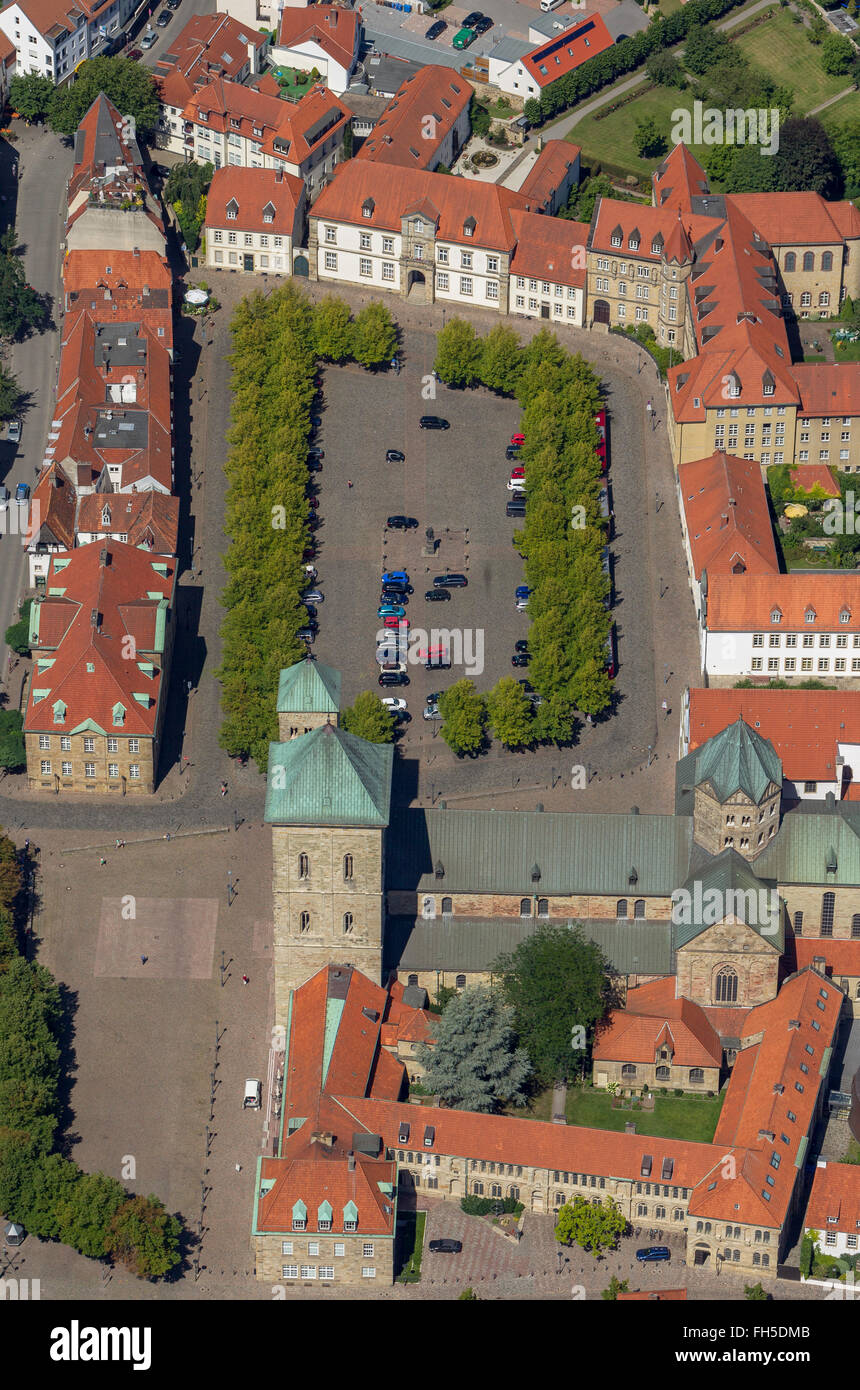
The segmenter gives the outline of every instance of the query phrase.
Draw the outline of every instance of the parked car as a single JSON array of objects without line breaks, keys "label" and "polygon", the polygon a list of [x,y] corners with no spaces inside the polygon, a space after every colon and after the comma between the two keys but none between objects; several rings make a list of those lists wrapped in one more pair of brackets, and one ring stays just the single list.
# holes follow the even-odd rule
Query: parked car
[{"label": "parked car", "polygon": [[520,445],[509,444],[506,447],[505,456],[506,460],[510,461],[518,459],[520,456]]},{"label": "parked car", "polygon": [[7,438],[9,442],[16,444],[20,443],[21,435],[21,422],[17,419],[9,421],[7,432]]},{"label": "parked car", "polygon": [[530,656],[528,652],[517,652],[511,659],[512,666],[517,667],[527,667],[530,663]]},{"label": "parked car", "polygon": [[462,1242],[458,1240],[450,1238],[443,1238],[429,1241],[429,1248],[432,1253],[450,1253],[454,1254],[462,1252]]},{"label": "parked car", "polygon": [[170,10],[164,9],[158,16],[156,23],[156,27],[166,27],[171,21],[173,16]]},{"label": "parked car", "polygon": [[257,1109],[261,1108],[261,1102],[262,1088],[260,1079],[246,1079],[244,1089],[243,1108],[248,1108]]},{"label": "parked car", "polygon": [[469,47],[474,41],[477,36],[475,30],[464,26],[456,34],[452,42],[452,47],[458,50],[463,50]]},{"label": "parked car", "polygon": [[524,477],[511,477],[507,484],[507,491],[514,493],[524,493],[526,485]]},{"label": "parked car", "polygon": [[29,500],[30,494],[30,489],[29,485],[23,482],[19,482],[16,486],[16,490],[15,494],[16,500],[20,505],[26,505]]},{"label": "parked car", "polygon": [[383,619],[383,625],[386,629],[399,630],[402,622],[407,630],[409,625],[408,619],[390,616]]},{"label": "parked car", "polygon": [[303,627],[299,628],[296,635],[303,640],[309,643],[314,643],[316,632],[315,626],[308,625]]},{"label": "parked car", "polygon": [[0,510],[8,510],[10,498],[10,490],[4,485],[0,485]]},{"label": "parked car", "polygon": [[386,462],[391,463],[400,463],[405,461],[405,455],[403,451],[396,449],[388,449],[386,452]]},{"label": "parked car", "polygon": [[526,513],[525,497],[525,493],[521,492],[514,492],[506,505],[506,515],[510,517],[524,517]]},{"label": "parked car", "polygon": [[465,575],[458,573],[447,573],[433,577],[433,584],[435,588],[442,587],[446,588],[463,587],[467,587],[468,581]]},{"label": "parked car", "polygon": [[382,573],[382,584],[400,583],[407,586],[409,582],[409,577],[407,572],[402,570],[397,570]]},{"label": "parked car", "polygon": [[652,1246],[636,1250],[636,1259],[640,1262],[669,1261],[671,1258],[671,1253],[668,1247],[662,1246]]},{"label": "parked car", "polygon": [[516,611],[521,612],[527,611],[529,601],[527,597],[516,600]]},{"label": "parked car", "polygon": [[479,20],[483,17],[482,12],[478,11],[471,11],[462,22],[462,26],[465,27],[474,28]]},{"label": "parked car", "polygon": [[390,597],[395,597],[400,601],[404,603],[408,601],[408,595],[412,593],[412,586],[406,584],[394,582],[386,582],[381,587],[381,602]]},{"label": "parked car", "polygon": [[510,479],[525,478],[525,467],[522,465],[517,465],[511,470]]},{"label": "parked car", "polygon": [[515,595],[518,600],[522,598],[527,598],[531,591],[528,585],[523,584],[516,587]]},{"label": "parked car", "polygon": [[127,59],[135,61],[139,60],[143,55],[143,51],[141,48],[135,47],[128,50],[124,55]]},{"label": "parked car", "polygon": [[479,36],[488,31],[493,25],[493,19],[483,14],[473,26],[475,33]]},{"label": "parked car", "polygon": [[323,447],[313,446],[308,449],[308,458],[320,460],[326,456]]},{"label": "parked car", "polygon": [[380,701],[390,712],[404,711],[407,707],[407,703],[405,699],[396,697],[385,697]]},{"label": "parked car", "polygon": [[302,596],[303,602],[322,603],[324,600],[324,596],[321,590],[316,588],[312,588],[305,591]]},{"label": "parked car", "polygon": [[436,40],[448,27],[446,21],[438,20],[429,27],[424,36],[426,40]]},{"label": "parked car", "polygon": [[148,32],[140,39],[140,46],[142,50],[148,50],[154,45],[157,40],[157,36],[152,32]]},{"label": "parked car", "polygon": [[389,516],[386,523],[387,527],[391,529],[406,530],[417,529],[419,523],[417,519],[403,515],[397,515]]},{"label": "parked car", "polygon": [[380,604],[376,615],[381,618],[391,616],[400,618],[405,616],[405,609],[400,605],[389,603]]},{"label": "parked car", "polygon": [[176,11],[180,8],[181,0],[166,0],[167,5],[172,11]]},{"label": "parked car", "polygon": [[534,689],[528,679],[522,678],[517,681],[527,695],[534,693]]},{"label": "parked car", "polygon": [[511,436],[510,444],[514,446],[521,447],[525,445],[525,436],[521,433],[516,433]]},{"label": "parked car", "polygon": [[518,653],[528,652],[529,648],[528,640],[520,640],[515,643],[515,651]]},{"label": "parked car", "polygon": [[442,717],[438,709],[438,705],[434,702],[428,702],[428,703],[421,713],[424,720],[442,719]]},{"label": "parked car", "polygon": [[419,424],[420,429],[446,430],[450,428],[449,421],[437,416],[430,415],[420,417]]},{"label": "parked car", "polygon": [[386,672],[381,673],[378,678],[378,684],[383,687],[404,686],[410,683],[409,676],[404,672]]}]

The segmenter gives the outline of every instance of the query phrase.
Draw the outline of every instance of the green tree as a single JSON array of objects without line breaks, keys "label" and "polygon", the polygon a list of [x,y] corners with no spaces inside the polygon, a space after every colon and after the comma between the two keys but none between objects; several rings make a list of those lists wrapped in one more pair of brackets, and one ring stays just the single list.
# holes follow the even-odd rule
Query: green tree
[{"label": "green tree", "polygon": [[609,1286],[601,1292],[601,1298],[606,1301],[616,1301],[619,1293],[628,1293],[629,1285],[629,1280],[619,1281],[614,1274],[611,1278]]},{"label": "green tree", "polygon": [[715,163],[723,168],[722,180],[728,193],[736,193],[769,191],[777,187],[775,158],[762,157],[760,147],[749,144],[733,147],[730,160],[720,160],[718,155]]},{"label": "green tree", "polygon": [[45,325],[48,317],[47,309],[41,297],[26,281],[24,265],[16,249],[17,238],[13,229],[8,229],[0,238],[0,336],[15,340],[25,337],[32,331],[41,331]]},{"label": "green tree", "polygon": [[477,1295],[471,1287],[466,1287],[458,1297],[458,1301],[480,1301]]},{"label": "green tree", "polygon": [[102,1173],[79,1173],[76,1182],[67,1188],[55,1207],[59,1240],[91,1258],[102,1258],[105,1253],[105,1237],[113,1219],[120,1208],[128,1199],[128,1193],[118,1181]]},{"label": "green tree", "polygon": [[395,723],[393,716],[372,691],[364,691],[357,696],[353,705],[342,712],[341,725],[346,731],[373,743],[386,743],[393,742]]},{"label": "green tree", "polygon": [[19,655],[29,655],[29,635],[30,611],[32,605],[32,600],[27,598],[21,608],[17,622],[6,629],[5,638],[6,645]]},{"label": "green tree", "polygon": [[650,55],[646,62],[646,73],[651,80],[660,85],[673,87],[683,90],[686,86],[686,79],[683,68],[676,55],[663,51],[657,51]]},{"label": "green tree", "polygon": [[744,1285],[744,1292],[746,1300],[751,1301],[768,1301],[770,1296],[763,1288],[761,1282],[751,1286]]},{"label": "green tree", "polygon": [[595,943],[586,940],[580,926],[569,927],[544,923],[510,953],[502,954],[490,969],[498,979],[504,996],[514,1009],[514,1025],[540,1081],[546,1085],[567,1080],[583,1072],[596,1027],[609,1009],[618,1005],[617,987],[609,980],[610,966]]},{"label": "green tree", "polygon": [[21,394],[19,384],[16,377],[0,364],[0,420],[8,420],[17,417],[21,402]]},{"label": "green tree", "polygon": [[26,753],[23,734],[23,717],[18,709],[1,709],[0,714],[0,767],[9,772],[18,771],[26,766]]},{"label": "green tree", "polygon": [[593,1204],[583,1197],[578,1195],[559,1209],[555,1231],[555,1240],[561,1244],[570,1245],[575,1244],[596,1257],[604,1251],[616,1249],[620,1238],[626,1232],[627,1222],[620,1208],[608,1195],[602,1204]]},{"label": "green tree", "polygon": [[18,75],[12,77],[9,90],[9,103],[28,122],[39,120],[48,115],[55,92],[54,84],[52,80],[37,73],[30,73],[22,76]]},{"label": "green tree", "polygon": [[[848,73],[857,58],[857,50],[849,37],[834,33],[829,33],[823,39],[821,47],[821,65],[826,74],[839,76]],[[824,28],[824,20],[819,22]]]},{"label": "green tree", "polygon": [[180,1262],[181,1257],[179,1244],[181,1225],[177,1218],[168,1214],[157,1197],[134,1196],[123,1204],[113,1216],[104,1241],[105,1253],[124,1265],[142,1279],[163,1277]]},{"label": "green tree", "polygon": [[841,197],[843,189],[842,172],[827,131],[817,119],[806,117],[791,117],[780,126],[779,149],[772,159],[761,159],[761,163],[774,165],[774,186],[781,191],[816,191],[824,198],[830,200]]},{"label": "green tree", "polygon": [[723,33],[713,28],[697,24],[689,30],[684,45],[684,68],[698,75],[704,74],[719,62],[725,60],[731,60],[733,52],[730,42]]},{"label": "green tree", "polygon": [[806,1278],[810,1278],[814,1258],[816,1242],[818,1238],[818,1231],[809,1231],[802,1237],[799,1259],[799,1266],[801,1275]]},{"label": "green tree", "polygon": [[485,136],[489,131],[491,123],[490,113],[486,106],[482,105],[473,94],[470,100],[469,115],[471,131],[473,135]]},{"label": "green tree", "polygon": [[437,347],[434,369],[442,381],[456,387],[466,387],[472,385],[481,378],[483,347],[472,324],[460,318],[451,318],[437,336]]},{"label": "green tree", "polygon": [[135,123],[138,140],[145,140],[155,129],[159,115],[159,103],[156,85],[151,71],[136,61],[121,57],[97,57],[85,61],[77,71],[74,83],[55,89],[49,115],[51,126],[57,133],[72,137],[93,102],[102,92],[114,104],[121,116],[130,116]]},{"label": "green tree", "polygon": [[664,153],[667,148],[667,142],[654,117],[649,116],[636,122],[634,137],[634,146],[641,157],[654,157]]},{"label": "green tree", "polygon": [[860,117],[856,117],[829,130],[831,144],[840,166],[844,181],[846,198],[856,198],[860,192]]},{"label": "green tree", "polygon": [[521,346],[517,335],[511,328],[500,324],[493,328],[481,343],[480,378],[486,387],[501,394],[511,395],[515,392],[519,377],[521,362]]},{"label": "green tree", "polygon": [[517,1044],[512,1024],[513,1012],[498,991],[484,985],[477,985],[466,989],[450,1002],[437,1027],[435,1045],[420,1044],[417,1055],[425,1070],[422,1084],[448,1107],[486,1113],[496,1110],[500,1102],[524,1105],[526,1100],[525,1087],[531,1072],[528,1056]]},{"label": "green tree", "polygon": [[458,992],[456,988],[444,985],[440,985],[432,1002],[432,1011],[439,1013],[444,1013],[450,1002],[458,996]]},{"label": "green tree", "polygon": [[536,737],[542,741],[565,745],[573,741],[577,725],[574,705],[557,691],[543,698],[540,704],[536,707],[534,729]]},{"label": "green tree", "polygon": [[348,123],[344,128],[342,149],[340,158],[342,162],[351,158],[353,154],[354,140],[352,124]]},{"label": "green tree", "polygon": [[351,312],[348,305],[342,299],[333,296],[324,298],[314,306],[313,315],[315,349],[319,357],[339,363],[352,355],[353,338]]},{"label": "green tree", "polygon": [[525,747],[534,741],[534,723],[532,706],[524,690],[513,677],[502,677],[487,697],[487,714],[493,735],[506,747],[512,749]]},{"label": "green tree", "polygon": [[539,101],[534,98],[528,98],[524,104],[524,110],[523,114],[531,127],[536,128],[542,124],[543,120],[543,112]]},{"label": "green tree", "polygon": [[484,739],[485,708],[483,698],[476,690],[473,682],[462,678],[441,695],[438,705],[442,718],[441,737],[457,755],[477,753],[483,745]]},{"label": "green tree", "polygon": [[397,332],[389,311],[385,305],[378,301],[372,301],[356,316],[353,326],[353,356],[363,367],[372,368],[391,362],[397,350]]}]

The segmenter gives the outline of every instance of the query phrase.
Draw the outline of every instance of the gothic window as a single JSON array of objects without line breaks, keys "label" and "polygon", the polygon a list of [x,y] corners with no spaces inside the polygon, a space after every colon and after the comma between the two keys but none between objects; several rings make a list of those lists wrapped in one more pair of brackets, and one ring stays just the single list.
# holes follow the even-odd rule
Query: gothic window
[{"label": "gothic window", "polygon": [[717,1003],[737,1003],[737,975],[733,968],[724,965],[719,971],[716,978],[716,984],[715,995]]}]

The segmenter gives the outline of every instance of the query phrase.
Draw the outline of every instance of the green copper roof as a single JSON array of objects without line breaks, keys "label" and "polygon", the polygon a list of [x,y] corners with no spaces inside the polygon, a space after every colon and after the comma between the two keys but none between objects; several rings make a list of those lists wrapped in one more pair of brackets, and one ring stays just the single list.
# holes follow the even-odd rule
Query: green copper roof
[{"label": "green copper roof", "polygon": [[689,875],[683,886],[673,897],[673,936],[675,949],[682,947],[729,915],[740,918],[781,953],[784,948],[784,916],[775,883],[762,875],[759,859],[755,869],[734,849],[728,847],[703,868]]},{"label": "green copper roof", "polygon": [[277,712],[334,713],[339,709],[341,687],[341,676],[339,672],[318,662],[305,660],[280,671],[277,705]]},{"label": "green copper roof", "polygon": [[330,724],[326,724],[287,742],[270,744],[265,813],[266,823],[277,824],[357,826],[382,828],[388,825],[394,746],[374,744]]},{"label": "green copper roof", "polygon": [[[783,816],[779,832],[755,861],[757,871],[782,883],[821,885],[825,887],[854,886],[860,884],[860,826],[853,819],[854,806],[839,805],[831,811],[793,811]],[[828,871],[828,861],[832,864],[835,853],[835,870]]]},{"label": "green copper roof", "polygon": [[702,746],[695,761],[694,781],[696,785],[710,780],[718,797],[722,802],[739,790],[745,793],[756,803],[760,801],[770,782],[782,787],[782,764],[771,743],[739,718]]}]

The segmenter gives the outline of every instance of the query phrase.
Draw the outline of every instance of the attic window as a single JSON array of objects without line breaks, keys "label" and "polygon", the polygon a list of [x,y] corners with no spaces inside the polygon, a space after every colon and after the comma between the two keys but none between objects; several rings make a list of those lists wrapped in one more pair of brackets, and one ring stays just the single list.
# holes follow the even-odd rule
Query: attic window
[{"label": "attic window", "polygon": [[124,724],[125,716],[126,712],[125,708],[121,703],[117,703],[113,708],[112,715],[113,725],[115,726]]},{"label": "attic window", "polygon": [[653,1156],[649,1154],[645,1154],[642,1158],[641,1165],[641,1176],[646,1177],[650,1177],[653,1163]]},{"label": "attic window", "polygon": [[663,238],[659,234],[652,240],[651,249],[652,254],[660,254],[663,248]]},{"label": "attic window", "polygon": [[781,612],[777,607],[771,612],[770,619],[772,624],[780,624],[782,616]]},{"label": "attic window", "polygon": [[816,615],[814,608],[808,607],[805,613],[805,622],[810,624],[815,621]]},{"label": "attic window", "polygon": [[639,250],[640,238],[637,230],[630,234],[628,241],[628,248],[631,250]]},{"label": "attic window", "polygon": [[226,208],[226,216],[228,220],[236,220],[238,213],[238,204],[235,199],[231,199]]},{"label": "attic window", "polygon": [[847,624],[850,620],[851,612],[846,608],[844,608],[840,611],[839,618],[840,623]]},{"label": "attic window", "polygon": [[611,233],[611,245],[619,248],[622,244],[622,230],[620,226],[616,226]]},{"label": "attic window", "polygon": [[274,221],[275,211],[274,205],[270,202],[263,208],[263,219],[264,223],[271,223]]},{"label": "attic window", "polygon": [[362,205],[362,217],[369,219],[373,215],[375,204],[373,198],[367,198]]},{"label": "attic window", "polygon": [[61,701],[57,701],[53,707],[54,723],[64,723],[66,716],[66,705]]},{"label": "attic window", "polygon": [[470,216],[465,221],[463,225],[463,234],[468,237],[473,237],[476,227],[476,221],[474,217]]}]

